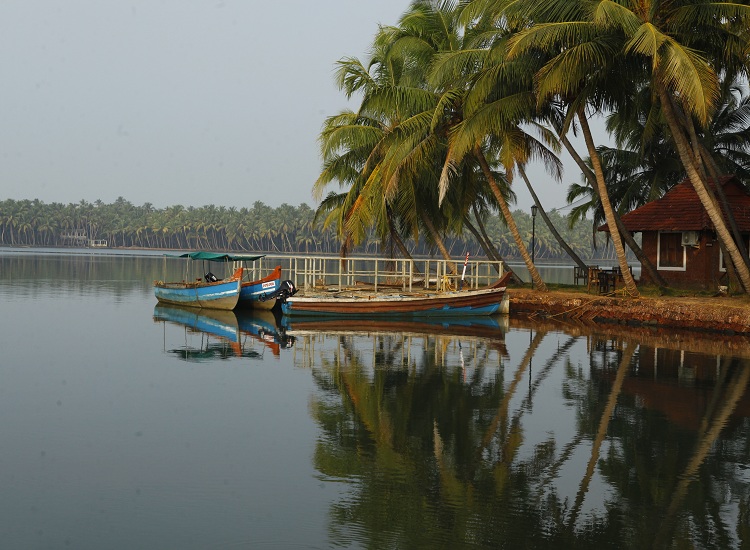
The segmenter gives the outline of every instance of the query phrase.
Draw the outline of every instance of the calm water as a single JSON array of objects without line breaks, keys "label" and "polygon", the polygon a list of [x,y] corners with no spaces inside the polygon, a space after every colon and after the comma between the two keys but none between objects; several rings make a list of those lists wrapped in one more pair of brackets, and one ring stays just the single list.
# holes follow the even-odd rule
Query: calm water
[{"label": "calm water", "polygon": [[[45,254],[0,250],[0,488],[0,545],[4,548],[178,548],[729,548],[750,546],[750,373],[747,339],[618,328],[594,329],[517,320],[479,320],[456,325],[337,323],[289,323],[267,315],[199,314],[156,306],[150,282],[165,277],[163,258],[97,254]],[[181,264],[166,266],[179,274]]]}]

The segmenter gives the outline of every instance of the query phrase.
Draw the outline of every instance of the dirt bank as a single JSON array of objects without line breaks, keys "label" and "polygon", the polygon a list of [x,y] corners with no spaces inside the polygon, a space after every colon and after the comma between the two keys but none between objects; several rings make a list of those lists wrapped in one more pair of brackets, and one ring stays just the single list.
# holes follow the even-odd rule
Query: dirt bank
[{"label": "dirt bank", "polygon": [[542,293],[527,289],[508,288],[510,315],[519,315],[574,320],[586,323],[609,324],[621,324],[633,326],[653,326],[736,334],[750,334],[750,302],[744,297],[643,297],[635,299],[618,296],[597,296],[578,292],[556,291]]}]

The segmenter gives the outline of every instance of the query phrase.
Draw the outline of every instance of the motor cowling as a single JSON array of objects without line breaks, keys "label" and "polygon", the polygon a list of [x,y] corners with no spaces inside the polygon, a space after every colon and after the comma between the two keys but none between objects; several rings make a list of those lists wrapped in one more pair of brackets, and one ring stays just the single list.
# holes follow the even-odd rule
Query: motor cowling
[{"label": "motor cowling", "polygon": [[289,280],[285,280],[280,283],[280,285],[278,289],[271,293],[260,296],[260,301],[275,300],[283,303],[288,298],[296,294],[298,290],[293,281]]}]

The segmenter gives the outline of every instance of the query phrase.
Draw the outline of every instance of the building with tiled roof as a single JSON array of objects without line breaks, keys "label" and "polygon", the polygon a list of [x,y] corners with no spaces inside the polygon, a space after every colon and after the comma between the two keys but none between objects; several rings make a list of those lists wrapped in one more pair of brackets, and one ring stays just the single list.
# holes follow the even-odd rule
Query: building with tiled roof
[{"label": "building with tiled roof", "polygon": [[[674,187],[662,197],[622,216],[622,221],[626,229],[634,233],[642,232],[642,247],[644,252],[670,286],[685,288],[698,288],[712,290],[727,284],[727,275],[715,230],[690,181],[686,179]],[[750,231],[750,195],[738,179],[729,175],[719,180],[727,197],[727,201],[740,231],[744,238],[744,245],[747,250]],[[603,231],[610,231],[606,225],[598,228]],[[649,282],[647,274],[643,271],[644,282]]]}]

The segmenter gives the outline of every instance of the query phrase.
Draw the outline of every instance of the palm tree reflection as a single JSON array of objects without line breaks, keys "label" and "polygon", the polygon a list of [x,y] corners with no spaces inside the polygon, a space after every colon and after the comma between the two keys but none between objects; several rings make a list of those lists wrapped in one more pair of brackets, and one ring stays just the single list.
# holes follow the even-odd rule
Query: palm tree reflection
[{"label": "palm tree reflection", "polygon": [[[685,385],[669,376],[671,366],[661,363],[660,375],[651,375],[648,359],[659,354],[633,341],[588,335],[592,355],[580,352],[585,338],[557,334],[558,346],[546,341],[547,331],[537,332],[514,366],[509,356],[499,352],[501,336],[471,341],[445,335],[418,335],[384,331],[362,336],[339,334],[334,348],[319,342],[312,372],[320,390],[310,408],[322,431],[313,462],[326,480],[345,482],[348,492],[331,507],[332,540],[371,547],[532,547],[668,546],[670,540],[683,540],[699,546],[709,540],[696,525],[731,545],[747,540],[748,497],[735,497],[736,511],[730,514],[720,500],[721,494],[747,495],[747,481],[726,466],[746,465],[750,423],[733,415],[742,401],[750,376],[745,360],[726,358],[715,368],[716,380]],[[652,394],[676,391],[691,406],[703,408],[702,425],[690,430],[651,404]],[[575,410],[575,424],[566,432],[530,430],[529,426],[538,426],[549,400],[552,387],[561,403]],[[530,381],[527,393],[518,391],[527,375]],[[530,373],[532,358],[543,367]],[[507,368],[513,377],[505,381]]]}]

